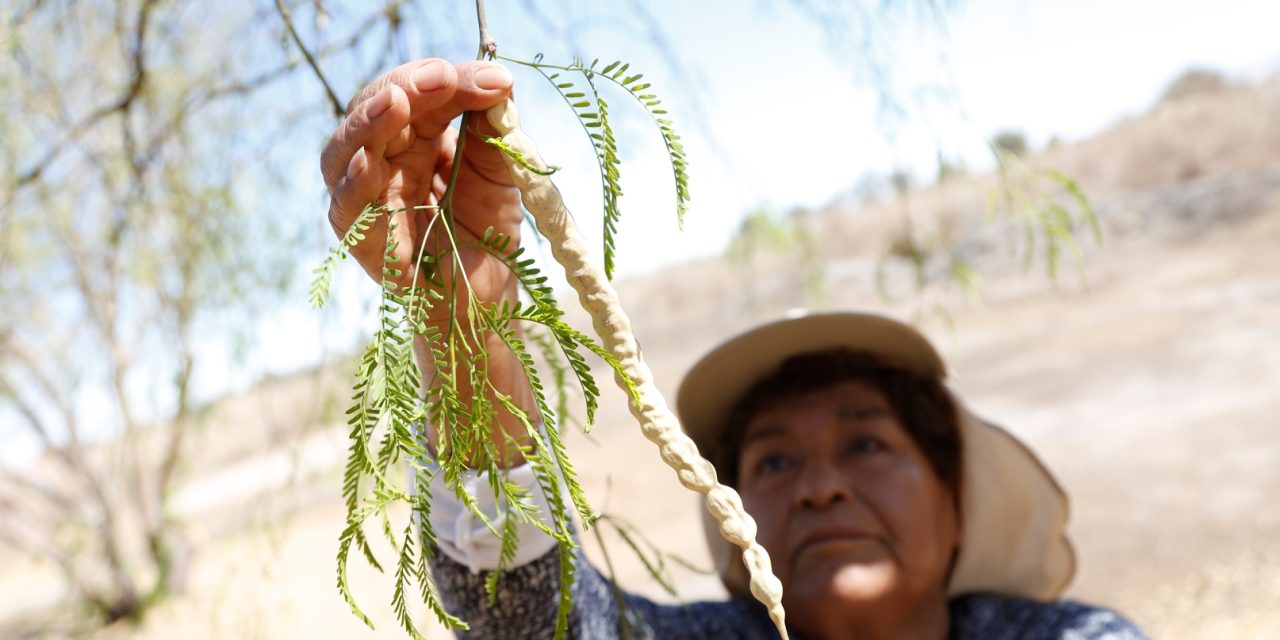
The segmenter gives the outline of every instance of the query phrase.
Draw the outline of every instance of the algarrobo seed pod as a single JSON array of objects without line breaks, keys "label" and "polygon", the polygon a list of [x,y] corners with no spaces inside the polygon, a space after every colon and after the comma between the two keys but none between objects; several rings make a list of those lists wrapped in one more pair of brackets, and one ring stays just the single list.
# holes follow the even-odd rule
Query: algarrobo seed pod
[{"label": "algarrobo seed pod", "polygon": [[[645,437],[658,446],[663,460],[674,470],[685,487],[704,495],[708,510],[719,524],[721,534],[731,543],[741,548],[743,560],[750,573],[750,589],[754,597],[765,605],[782,638],[787,639],[781,582],[773,575],[768,554],[755,540],[756,528],[754,520],[745,511],[736,490],[718,483],[713,465],[700,456],[694,443],[685,435],[652,379],[651,373],[642,359],[627,316],[614,289],[601,269],[589,260],[589,252],[557,188],[548,176],[529,169],[512,155],[504,154],[503,158],[526,207],[534,219],[539,232],[549,241],[553,257],[563,268],[582,305],[589,313],[603,345],[621,364],[638,391],[638,399],[629,400],[629,406]],[[509,99],[489,109],[485,115],[503,142],[533,167],[546,169],[532,139],[519,129],[518,111]]]}]

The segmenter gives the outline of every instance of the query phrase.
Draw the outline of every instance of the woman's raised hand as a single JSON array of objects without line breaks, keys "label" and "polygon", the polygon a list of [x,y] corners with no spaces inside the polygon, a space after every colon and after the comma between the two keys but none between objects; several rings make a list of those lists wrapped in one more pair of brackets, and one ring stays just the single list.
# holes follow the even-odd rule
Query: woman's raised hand
[{"label": "woman's raised hand", "polygon": [[[507,98],[512,92],[512,76],[504,66],[486,62],[468,62],[456,65],[442,59],[428,59],[400,65],[361,90],[349,103],[346,116],[323,149],[321,160],[322,173],[331,195],[329,219],[338,237],[342,237],[369,203],[385,203],[390,210],[440,205],[449,181],[458,134],[449,124],[466,111],[481,111]],[[517,248],[521,213],[518,192],[512,185],[498,151],[480,138],[489,128],[483,117],[472,118],[451,202],[456,238],[461,243],[477,241],[489,226],[513,239],[509,249]],[[437,255],[451,249],[441,223],[430,224],[439,212],[430,208],[394,212],[395,268],[402,273],[390,278],[402,287],[414,282],[415,264],[422,241],[427,240],[427,251]],[[515,279],[499,261],[475,249],[461,249],[459,255],[473,290],[481,300],[515,299]],[[388,220],[379,215],[363,240],[351,248],[351,253],[373,279],[381,282]],[[445,277],[451,261],[442,262]],[[432,322],[446,322],[447,318],[431,317]],[[415,284],[426,286],[421,276]]]}]

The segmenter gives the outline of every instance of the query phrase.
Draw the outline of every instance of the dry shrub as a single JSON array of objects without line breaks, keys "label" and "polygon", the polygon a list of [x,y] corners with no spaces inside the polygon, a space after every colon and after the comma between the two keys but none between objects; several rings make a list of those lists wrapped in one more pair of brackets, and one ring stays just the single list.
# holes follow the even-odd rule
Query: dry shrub
[{"label": "dry shrub", "polygon": [[1221,73],[1213,70],[1201,68],[1192,68],[1184,71],[1167,85],[1157,104],[1167,104],[1182,100],[1188,97],[1219,93],[1232,85]]}]

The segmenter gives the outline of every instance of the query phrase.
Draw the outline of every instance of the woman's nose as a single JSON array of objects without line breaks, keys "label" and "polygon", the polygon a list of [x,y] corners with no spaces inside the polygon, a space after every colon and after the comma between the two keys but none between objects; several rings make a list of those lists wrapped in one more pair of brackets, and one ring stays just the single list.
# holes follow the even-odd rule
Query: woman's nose
[{"label": "woman's nose", "polygon": [[853,496],[853,489],[849,480],[832,462],[825,460],[807,461],[797,479],[796,496],[798,505],[803,508],[824,509],[836,503],[851,500]]}]

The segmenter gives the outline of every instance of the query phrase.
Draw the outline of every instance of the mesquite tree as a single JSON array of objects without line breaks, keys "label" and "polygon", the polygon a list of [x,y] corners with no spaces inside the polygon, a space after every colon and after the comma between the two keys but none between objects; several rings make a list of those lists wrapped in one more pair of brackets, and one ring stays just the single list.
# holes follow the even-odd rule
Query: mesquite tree
[{"label": "mesquite tree", "polygon": [[171,506],[200,416],[200,402],[193,391],[203,322],[233,301],[242,308],[280,289],[276,275],[289,267],[280,257],[241,251],[254,241],[287,242],[281,227],[252,231],[251,211],[235,188],[245,178],[246,154],[258,159],[258,176],[269,175],[270,159],[248,151],[235,112],[289,70],[283,65],[257,75],[242,65],[254,46],[209,64],[198,55],[217,35],[197,30],[192,23],[210,16],[176,11],[160,1],[124,3],[27,2],[3,12],[0,127],[0,337],[0,431],[7,453],[24,438],[34,441],[44,454],[43,463],[0,458],[0,543],[57,568],[71,596],[61,610],[87,609],[96,621],[140,620],[151,606],[184,589],[192,548]]},{"label": "mesquite tree", "polygon": [[[261,314],[283,307],[309,220],[291,169],[302,163],[296,133],[327,117],[297,104],[297,84],[311,85],[309,64],[341,65],[358,79],[385,62],[374,60],[417,45],[428,10],[452,10],[409,0],[198,3],[187,0],[39,0],[8,3],[0,11],[0,289],[0,533],[0,545],[52,568],[66,581],[67,597],[57,611],[88,611],[91,624],[142,620],[151,607],[184,589],[193,552],[175,498],[191,474],[209,392],[200,393],[201,379],[224,360],[215,348],[253,350]],[[287,43],[294,24],[281,18],[290,9],[307,11],[323,41],[302,57]],[[249,450],[269,437],[243,434],[227,441]],[[283,447],[306,427],[295,426],[272,443]],[[343,18],[322,29],[329,12]],[[532,4],[512,12],[537,12]]]}]

